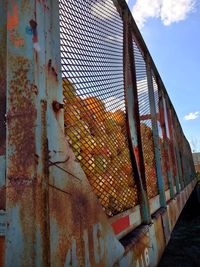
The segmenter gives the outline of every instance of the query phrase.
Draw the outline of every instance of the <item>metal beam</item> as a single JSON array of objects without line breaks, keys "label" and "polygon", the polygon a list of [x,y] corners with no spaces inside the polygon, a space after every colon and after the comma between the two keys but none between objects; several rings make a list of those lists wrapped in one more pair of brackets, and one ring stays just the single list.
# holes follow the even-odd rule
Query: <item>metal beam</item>
[{"label": "metal beam", "polygon": [[154,92],[152,76],[152,71],[150,63],[150,61],[147,57],[146,64],[147,80],[148,84],[148,88],[150,104],[151,118],[152,124],[152,128],[154,145],[154,149],[156,164],[156,171],[157,175],[158,183],[159,194],[161,207],[167,208],[166,207],[166,202],[165,193],[164,182],[162,174],[161,161],[161,156],[159,142],[159,137],[157,121],[157,115],[155,103]]},{"label": "metal beam", "polygon": [[126,98],[126,102],[128,121],[128,128],[129,138],[131,149],[130,149],[132,156],[133,167],[136,166],[135,171],[135,175],[137,180],[138,188],[138,192],[141,206],[142,218],[145,223],[150,223],[151,221],[150,213],[149,208],[147,196],[146,182],[145,177],[145,172],[143,156],[142,149],[141,137],[140,128],[140,122],[138,102],[137,89],[136,74],[134,58],[133,46],[133,42],[131,24],[131,18],[129,12],[124,12],[123,20],[124,22],[124,70]]}]

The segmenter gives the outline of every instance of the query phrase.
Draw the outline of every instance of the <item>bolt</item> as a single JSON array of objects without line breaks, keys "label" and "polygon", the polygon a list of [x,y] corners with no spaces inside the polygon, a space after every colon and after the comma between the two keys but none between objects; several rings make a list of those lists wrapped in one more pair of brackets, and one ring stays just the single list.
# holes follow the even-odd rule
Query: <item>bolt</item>
[{"label": "bolt", "polygon": [[59,110],[64,108],[64,105],[56,101],[53,101],[52,106],[55,113],[56,111],[56,114]]}]

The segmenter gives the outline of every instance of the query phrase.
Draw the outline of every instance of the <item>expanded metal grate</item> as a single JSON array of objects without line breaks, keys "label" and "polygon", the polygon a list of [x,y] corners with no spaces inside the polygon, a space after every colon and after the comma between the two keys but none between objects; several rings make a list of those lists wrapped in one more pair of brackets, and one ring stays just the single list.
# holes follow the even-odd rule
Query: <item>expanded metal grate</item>
[{"label": "expanded metal grate", "polygon": [[[155,104],[157,116],[157,123],[159,135],[159,140],[161,155],[161,159],[162,173],[164,181],[165,189],[166,191],[169,187],[168,178],[168,154],[166,146],[164,142],[164,135],[165,129],[161,127],[164,127],[164,119],[165,121],[164,109],[160,111],[160,107],[159,100],[160,102],[159,94],[159,90],[158,85],[154,76],[154,74],[152,77],[154,93]],[[162,96],[161,97],[162,99]]]},{"label": "expanded metal grate", "polygon": [[158,190],[156,170],[156,164],[155,160],[154,147],[152,129],[151,115],[150,108],[149,96],[147,79],[146,68],[146,64],[140,51],[140,50],[134,40],[133,42],[136,71],[137,86],[138,96],[139,110],[140,118],[140,125],[142,145],[144,161],[145,168],[145,172],[148,198],[150,199],[158,194]]},{"label": "expanded metal grate", "polygon": [[101,0],[97,1],[85,0],[60,0],[60,22],[61,56],[63,84],[65,124],[65,132],[77,159],[85,172],[90,183],[99,200],[107,214],[111,216],[126,210],[134,206],[138,203],[137,191],[133,173],[128,144],[126,128],[125,100],[124,89],[123,66],[123,23],[114,5],[112,0]]},{"label": "expanded metal grate", "polygon": [[168,106],[165,99],[164,100],[164,110],[166,114],[167,132],[168,130],[167,140],[169,152],[169,164],[172,175],[173,184],[175,187],[176,181],[175,183],[176,173],[176,167],[174,151],[173,136],[173,132],[172,128],[173,128],[171,116],[170,107],[169,103]]}]

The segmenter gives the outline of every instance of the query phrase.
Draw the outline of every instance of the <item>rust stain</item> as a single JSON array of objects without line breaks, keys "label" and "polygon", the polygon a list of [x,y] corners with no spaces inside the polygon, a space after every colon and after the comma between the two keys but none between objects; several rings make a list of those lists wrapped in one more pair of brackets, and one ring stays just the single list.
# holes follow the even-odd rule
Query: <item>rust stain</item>
[{"label": "rust stain", "polygon": [[5,248],[5,238],[0,236],[0,266],[4,267],[2,266],[4,266],[4,260],[5,250],[4,252]]},{"label": "rust stain", "polygon": [[12,79],[9,83],[9,96],[10,108],[7,115],[8,135],[9,145],[13,150],[9,156],[10,165],[9,166],[8,177],[11,185],[15,187],[17,191],[20,189],[33,182],[34,176],[35,152],[35,137],[36,117],[35,98],[35,94],[32,90],[33,86],[30,82],[27,76],[28,76],[29,65],[28,60],[22,57],[17,57],[12,59],[13,67],[13,75]]},{"label": "rust stain", "polygon": [[0,210],[5,210],[6,202],[6,191],[5,186],[1,187],[0,188]]},{"label": "rust stain", "polygon": [[9,30],[13,30],[17,28],[19,24],[19,17],[18,8],[17,4],[13,4],[13,11],[11,15],[11,12],[8,11],[7,16],[7,29]]},{"label": "rust stain", "polygon": [[24,44],[24,39],[21,37],[19,35],[15,30],[11,30],[9,34],[11,43],[16,47],[22,47]]},{"label": "rust stain", "polygon": [[45,11],[48,10],[49,10],[49,6],[47,5],[47,1],[45,0],[36,0],[42,5],[43,5]]},{"label": "rust stain", "polygon": [[64,105],[56,101],[53,101],[52,106],[53,109],[56,114],[59,110],[60,112],[60,109],[63,109]]},{"label": "rust stain", "polygon": [[49,74],[53,76],[54,77],[57,82],[58,80],[58,76],[57,72],[53,66],[52,65],[52,61],[53,60],[49,59],[47,69],[48,67],[48,70]]},{"label": "rust stain", "polygon": [[32,39],[33,43],[38,43],[38,39],[37,26],[37,22],[32,19],[32,20],[29,21],[30,26],[32,30],[33,35]]},{"label": "rust stain", "polygon": [[22,190],[26,187],[28,186],[32,186],[34,181],[34,179],[30,179],[30,177],[18,176],[10,176],[9,179],[10,183],[14,188],[15,186],[16,191],[18,191],[18,192]]},{"label": "rust stain", "polygon": [[162,221],[162,217],[160,215],[156,218],[155,218],[154,222],[155,228],[155,232],[157,244],[158,252],[158,258],[160,259],[165,248],[165,239],[163,229]]}]

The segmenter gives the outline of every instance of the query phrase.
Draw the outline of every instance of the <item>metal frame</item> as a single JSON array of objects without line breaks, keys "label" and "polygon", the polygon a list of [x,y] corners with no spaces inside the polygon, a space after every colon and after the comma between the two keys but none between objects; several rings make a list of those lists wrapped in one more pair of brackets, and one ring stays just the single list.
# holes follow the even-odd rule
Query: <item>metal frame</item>
[{"label": "metal frame", "polygon": [[137,89],[136,79],[133,48],[132,43],[132,33],[130,29],[130,20],[131,18],[129,12],[124,12],[124,19],[123,17],[124,25],[124,34],[125,38],[124,47],[125,50],[124,55],[125,64],[124,65],[125,81],[126,101],[128,109],[127,112],[128,116],[129,138],[132,147],[131,151],[135,152],[132,158],[133,162],[134,162],[133,166],[137,166],[137,178],[139,194],[142,216],[145,223],[150,223],[151,219],[147,199],[146,185],[145,176],[145,171],[142,150],[139,120],[139,111],[137,98],[137,92],[136,87]]},{"label": "metal frame", "polygon": [[[0,178],[0,202],[1,208],[6,209],[6,221],[4,216],[5,233],[0,236],[0,266],[67,266],[71,265],[98,266],[113,266],[116,262],[120,266],[132,266],[133,262],[138,266],[148,265],[155,266],[168,240],[180,212],[195,185],[193,162],[191,156],[191,152],[163,83],[141,35],[124,0],[117,0],[113,1],[124,23],[124,72],[128,122],[128,127],[130,151],[140,198],[140,205],[135,208],[108,220],[91,188],[83,171],[75,160],[73,153],[65,139],[63,117],[63,105],[59,32],[59,18],[58,1],[49,0],[45,1],[31,1],[9,0],[0,2],[0,41],[5,43],[0,49],[0,63],[4,67],[0,77],[0,100],[4,104],[0,106],[0,125],[3,129],[0,139],[0,168],[7,171]],[[147,197],[145,175],[140,133],[137,88],[132,40],[133,34],[142,51],[147,67],[147,73],[154,141],[159,192],[159,205],[157,196],[149,201]],[[176,130],[173,137],[179,179],[176,177],[176,190],[178,194],[175,197],[171,174],[169,175],[170,187],[170,200],[166,202],[166,194],[163,181],[160,159],[160,151],[158,139],[157,117],[152,82],[152,73],[154,74],[160,91],[168,102],[168,107],[175,118]],[[114,226],[119,219],[123,223],[126,216],[133,217],[137,214],[138,218],[120,232],[116,234]],[[146,224],[132,232],[141,223]],[[179,180],[182,186],[179,194]],[[4,182],[6,186],[6,194],[1,195],[5,190]],[[6,128],[4,119],[6,113]]]}]

